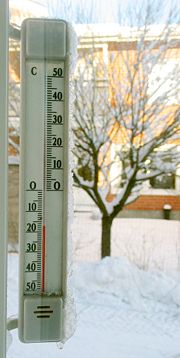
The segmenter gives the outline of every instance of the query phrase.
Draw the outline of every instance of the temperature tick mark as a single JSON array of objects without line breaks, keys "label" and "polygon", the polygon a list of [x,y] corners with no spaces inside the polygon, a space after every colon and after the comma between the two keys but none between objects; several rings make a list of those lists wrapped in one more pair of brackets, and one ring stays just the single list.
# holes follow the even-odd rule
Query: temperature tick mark
[{"label": "temperature tick mark", "polygon": [[50,309],[50,306],[37,306],[37,309]]},{"label": "temperature tick mark", "polygon": [[64,78],[64,76],[58,76],[48,75],[47,78],[54,78],[55,79]]}]

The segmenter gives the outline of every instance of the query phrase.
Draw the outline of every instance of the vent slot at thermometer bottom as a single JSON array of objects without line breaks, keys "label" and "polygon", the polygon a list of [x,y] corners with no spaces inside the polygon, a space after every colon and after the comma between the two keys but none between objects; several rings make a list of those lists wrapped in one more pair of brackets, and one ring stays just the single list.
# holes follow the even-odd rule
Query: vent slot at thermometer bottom
[{"label": "vent slot at thermometer bottom", "polygon": [[34,313],[35,314],[37,318],[50,318],[50,317],[53,312],[53,309],[52,311],[50,306],[37,306],[36,312],[35,310]]},{"label": "vent slot at thermometer bottom", "polygon": [[43,341],[41,342],[54,341],[60,341],[62,333],[62,322],[63,318],[62,311],[62,298],[58,297],[41,297],[36,296],[32,297],[24,297],[24,342],[36,342]]}]

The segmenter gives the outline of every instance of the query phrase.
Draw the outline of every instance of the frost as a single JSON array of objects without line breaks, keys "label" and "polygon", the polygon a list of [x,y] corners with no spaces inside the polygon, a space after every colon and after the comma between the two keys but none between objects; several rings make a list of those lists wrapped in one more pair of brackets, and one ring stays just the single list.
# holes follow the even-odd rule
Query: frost
[{"label": "frost", "polygon": [[7,350],[7,352],[10,347],[12,343],[13,339],[11,334],[8,330],[7,333],[7,343],[6,341]]},{"label": "frost", "polygon": [[[72,336],[75,330],[76,323],[75,304],[73,299],[71,275],[72,275],[72,232],[73,210],[73,204],[72,181],[72,175],[71,175],[73,163],[72,156],[72,151],[73,141],[71,132],[69,130],[69,142],[70,144],[68,149],[69,151],[68,156],[69,160],[69,168],[68,166],[69,174],[69,180],[67,184],[68,190],[68,210],[67,221],[68,219],[67,228],[68,232],[67,233],[67,243],[64,243],[67,245],[66,252],[67,250],[66,267],[66,286],[64,289],[64,295],[65,293],[63,311],[64,315],[63,324],[63,332],[64,336],[62,342],[63,343]],[[70,24],[68,24],[68,37],[69,43],[68,43],[70,51],[69,62],[69,69],[71,76],[72,76],[75,65],[76,57],[76,46],[77,42],[74,30]],[[69,87],[69,121],[71,124],[72,118],[72,106],[74,99],[73,89],[70,80]]]}]

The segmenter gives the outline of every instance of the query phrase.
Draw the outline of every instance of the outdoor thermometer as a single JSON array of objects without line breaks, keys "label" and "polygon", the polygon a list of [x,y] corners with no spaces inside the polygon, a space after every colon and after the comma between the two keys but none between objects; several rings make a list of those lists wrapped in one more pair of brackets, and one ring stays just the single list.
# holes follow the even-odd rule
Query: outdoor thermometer
[{"label": "outdoor thermometer", "polygon": [[68,207],[69,159],[68,127],[69,77],[69,59],[67,23],[61,20],[39,19],[26,19],[22,25],[21,52],[21,155],[20,178],[20,291],[19,320],[19,336],[21,341],[28,342],[60,341],[63,336],[63,324],[64,316],[63,312],[64,300],[66,296],[67,226]]}]

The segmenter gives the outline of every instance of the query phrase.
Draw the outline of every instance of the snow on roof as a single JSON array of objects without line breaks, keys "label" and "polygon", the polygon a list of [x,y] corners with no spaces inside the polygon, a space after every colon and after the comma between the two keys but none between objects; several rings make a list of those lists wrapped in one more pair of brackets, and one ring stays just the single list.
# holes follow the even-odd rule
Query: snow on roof
[{"label": "snow on roof", "polygon": [[[120,34],[120,29],[122,29],[119,24],[113,23],[108,23],[104,24],[76,24],[74,25],[76,32],[78,36],[89,36],[93,35],[100,36],[113,36],[118,34],[119,32]],[[128,27],[124,27],[123,29],[124,31],[129,28]]]},{"label": "snow on roof", "polygon": [[[134,38],[138,37],[144,29],[142,26],[142,28],[125,26],[121,26],[117,23],[103,23],[101,24],[75,24],[74,27],[78,37],[112,37],[116,36],[121,37],[130,38],[128,37]],[[164,32],[166,25],[160,25],[153,25],[149,26],[149,28],[147,32],[147,37],[151,37],[158,36]],[[180,39],[180,25],[171,25],[170,29],[172,34],[172,36],[179,37]]]}]

